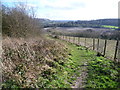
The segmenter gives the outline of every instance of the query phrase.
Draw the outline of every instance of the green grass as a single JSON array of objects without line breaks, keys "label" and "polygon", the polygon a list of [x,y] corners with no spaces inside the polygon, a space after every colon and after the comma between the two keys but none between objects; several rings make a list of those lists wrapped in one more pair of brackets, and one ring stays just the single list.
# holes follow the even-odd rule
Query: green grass
[{"label": "green grass", "polygon": [[88,72],[87,82],[86,87],[89,88],[116,88],[120,87],[120,81],[119,83],[120,77],[120,68],[119,64],[117,64],[114,62],[110,60],[106,59],[103,57],[97,57],[91,61],[89,61]]},{"label": "green grass", "polygon": [[117,26],[113,26],[107,25],[102,25],[102,27],[108,28],[112,28],[113,30],[119,28]]},{"label": "green grass", "polygon": [[[105,56],[111,59],[114,59],[115,48],[116,44],[116,40],[107,40],[106,54]],[[80,38],[79,43],[80,45],[88,47],[89,49],[93,49],[93,39],[91,38],[86,38],[86,44],[85,42],[85,38],[83,37],[79,37]],[[103,39],[99,39],[99,47],[98,51],[102,53],[103,53],[104,48],[105,44],[104,46],[105,43],[105,40]],[[70,37],[71,42],[73,42],[74,38],[75,39],[74,43],[78,43],[78,37],[74,37]],[[95,39],[95,50],[97,50],[97,47],[98,39]],[[69,40],[69,38],[67,35],[67,40]]]},{"label": "green grass", "polygon": [[[89,53],[91,53],[92,57],[91,55],[92,58],[90,58],[88,53],[89,52],[86,52],[87,56],[87,58],[85,56],[84,60],[86,58],[86,60],[89,59],[91,60],[88,60],[88,68],[87,66],[88,70],[87,70],[88,72],[88,77],[86,79],[87,83],[86,84],[86,88],[118,88],[120,85],[119,81],[120,79],[120,67],[118,63],[114,63],[116,62],[110,60],[103,57],[99,57],[95,56],[95,54],[92,55],[93,52],[91,50]],[[82,54],[85,55],[85,53]]]},{"label": "green grass", "polygon": [[[68,48],[68,53],[69,51],[68,55],[70,55],[65,59],[67,59],[66,62],[65,61],[63,65],[58,65],[60,64],[56,63],[59,67],[57,68],[56,69],[56,74],[54,74],[51,76],[53,80],[51,81],[47,80],[47,79],[48,78],[44,79],[48,81],[47,82],[47,83],[45,87],[48,88],[70,88],[71,86],[78,76],[80,76],[80,72],[78,71],[82,70],[82,67],[81,67],[84,63],[89,61],[90,60],[95,56],[95,52],[87,50],[86,49],[85,47],[80,47],[70,43],[68,43],[64,41],[59,40],[59,42],[64,43]],[[59,68],[60,66],[62,68]],[[62,60],[61,61],[62,63]]]},{"label": "green grass", "polygon": [[[66,46],[62,48],[64,49],[65,54],[61,53],[61,54],[59,52],[59,56],[60,55],[63,54],[64,58],[54,58],[54,60],[50,60],[46,61],[45,69],[46,67],[47,69],[41,71],[41,72],[38,76],[38,77],[35,82],[34,80],[32,83],[34,83],[35,86],[33,87],[40,88],[70,88],[74,83],[74,81],[78,78],[76,77],[80,77],[81,72],[79,72],[83,70],[83,67],[82,67],[87,61],[88,69],[88,77],[86,77],[87,82],[86,87],[87,88],[115,88],[119,86],[120,84],[118,83],[120,72],[119,74],[120,67],[112,61],[106,59],[102,57],[98,57],[96,56],[96,52],[89,50],[82,46],[78,46],[74,44],[70,43],[67,42],[62,40],[56,39],[53,40],[57,40],[60,43],[62,43]],[[15,88],[21,87],[21,85],[15,81],[16,80],[11,79],[2,84],[3,87],[8,88],[8,87]],[[53,51],[54,55],[56,55],[57,52]],[[53,39],[49,37],[48,39]],[[28,88],[30,88],[29,86]],[[64,56],[65,55],[67,56]],[[32,86],[31,87],[32,89]]]}]

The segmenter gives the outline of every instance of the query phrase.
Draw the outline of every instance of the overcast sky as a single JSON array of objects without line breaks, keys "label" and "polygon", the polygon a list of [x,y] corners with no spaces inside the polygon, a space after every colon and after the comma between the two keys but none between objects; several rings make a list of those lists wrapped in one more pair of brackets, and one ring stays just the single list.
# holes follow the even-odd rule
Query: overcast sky
[{"label": "overcast sky", "polygon": [[[45,18],[53,20],[93,20],[97,19],[112,18],[118,18],[118,1],[120,0],[26,0],[29,7],[30,6],[37,8],[36,14],[38,18]],[[13,4],[13,2],[17,2],[17,1],[17,0],[4,0],[2,2],[7,5],[12,6]],[[24,2],[26,1],[24,0],[18,0],[18,1],[19,1]]]}]

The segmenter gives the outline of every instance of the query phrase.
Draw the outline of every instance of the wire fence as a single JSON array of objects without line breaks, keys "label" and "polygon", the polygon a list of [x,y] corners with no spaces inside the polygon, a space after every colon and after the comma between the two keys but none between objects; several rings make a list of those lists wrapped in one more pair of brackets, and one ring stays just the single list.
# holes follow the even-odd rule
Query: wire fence
[{"label": "wire fence", "polygon": [[93,38],[77,37],[67,36],[59,36],[59,39],[65,40],[65,41],[73,43],[79,45],[87,47],[88,49],[95,50],[97,52],[98,52],[105,57],[110,58],[108,59],[115,60],[116,62],[120,62],[120,44],[119,40],[109,40],[105,39]]}]

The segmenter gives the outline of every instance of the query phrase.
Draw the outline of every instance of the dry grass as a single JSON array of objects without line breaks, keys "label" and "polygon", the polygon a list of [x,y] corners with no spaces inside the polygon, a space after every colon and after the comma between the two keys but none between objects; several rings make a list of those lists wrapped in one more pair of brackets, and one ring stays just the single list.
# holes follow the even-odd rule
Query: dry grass
[{"label": "dry grass", "polygon": [[37,83],[38,77],[44,70],[50,69],[52,64],[51,63],[55,61],[53,60],[64,60],[64,58],[66,55],[65,45],[64,45],[52,40],[47,40],[39,37],[26,39],[20,38],[20,39],[5,37],[7,38],[3,39],[3,46],[2,46],[4,51],[3,52],[2,56],[3,60],[2,61],[3,77],[3,81],[5,82],[10,79],[14,79],[21,87],[36,87],[35,85],[36,81]]}]

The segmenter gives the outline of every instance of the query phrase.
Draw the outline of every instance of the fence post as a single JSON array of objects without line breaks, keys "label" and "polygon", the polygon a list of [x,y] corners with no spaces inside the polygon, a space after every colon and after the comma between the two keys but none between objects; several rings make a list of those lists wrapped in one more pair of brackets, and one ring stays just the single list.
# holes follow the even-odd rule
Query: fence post
[{"label": "fence post", "polygon": [[99,39],[98,37],[97,48],[97,52],[99,49]]},{"label": "fence post", "polygon": [[75,38],[77,38],[76,43],[77,45],[78,43],[78,37]]},{"label": "fence post", "polygon": [[79,45],[80,43],[80,36],[79,38]]},{"label": "fence post", "polygon": [[93,38],[93,50],[95,50],[95,38]]},{"label": "fence post", "polygon": [[75,42],[75,36],[74,38],[74,44]]},{"label": "fence post", "polygon": [[120,62],[120,41],[117,42],[119,42],[118,45],[118,62]]},{"label": "fence post", "polygon": [[71,43],[74,43],[74,37],[72,35],[72,40],[73,42]]},{"label": "fence post", "polygon": [[86,45],[86,36],[85,38],[85,47]]},{"label": "fence post", "polygon": [[67,36],[64,37],[66,37],[65,41],[66,40],[67,43]]},{"label": "fence post", "polygon": [[69,37],[69,43],[70,41],[70,35]]},{"label": "fence post", "polygon": [[115,49],[114,60],[116,60],[118,48],[119,40],[117,40]]},{"label": "fence post", "polygon": [[78,36],[78,46],[79,44],[79,40],[80,38]]},{"label": "fence post", "polygon": [[106,52],[107,40],[105,38],[105,43],[103,55],[105,56]]},{"label": "fence post", "polygon": [[67,36],[65,36],[66,38],[65,39],[67,43]]}]

